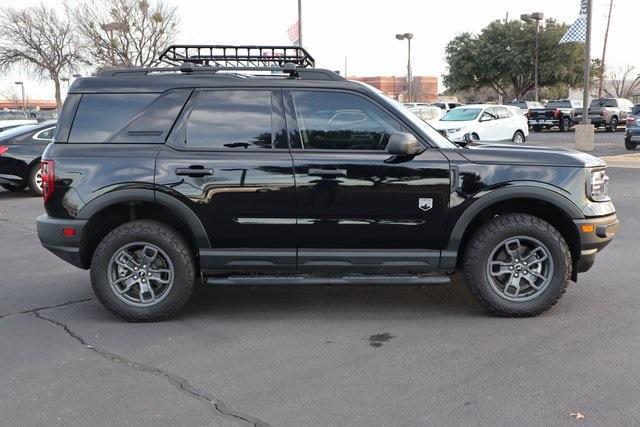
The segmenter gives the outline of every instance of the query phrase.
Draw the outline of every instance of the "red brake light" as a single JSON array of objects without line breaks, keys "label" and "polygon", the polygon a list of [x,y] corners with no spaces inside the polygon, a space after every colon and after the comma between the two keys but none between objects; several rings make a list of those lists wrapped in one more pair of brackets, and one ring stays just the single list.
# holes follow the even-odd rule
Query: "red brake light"
[{"label": "red brake light", "polygon": [[62,233],[64,235],[62,236],[71,237],[76,235],[76,231],[75,228],[66,227],[62,229]]},{"label": "red brake light", "polygon": [[556,118],[560,116],[560,114],[561,114],[559,109],[557,109],[554,111],[554,115]]},{"label": "red brake light", "polygon": [[0,155],[3,155],[8,149],[8,147],[6,146],[0,146]]},{"label": "red brake light", "polygon": [[627,118],[627,122],[630,123],[632,123],[636,121],[636,117],[634,116],[628,116]]},{"label": "red brake light", "polygon": [[46,203],[53,193],[55,188],[54,184],[55,180],[55,169],[53,160],[42,160],[41,164],[42,180],[43,199]]},{"label": "red brake light", "polygon": [[603,109],[602,114],[603,116],[607,116],[607,110],[605,109]]}]

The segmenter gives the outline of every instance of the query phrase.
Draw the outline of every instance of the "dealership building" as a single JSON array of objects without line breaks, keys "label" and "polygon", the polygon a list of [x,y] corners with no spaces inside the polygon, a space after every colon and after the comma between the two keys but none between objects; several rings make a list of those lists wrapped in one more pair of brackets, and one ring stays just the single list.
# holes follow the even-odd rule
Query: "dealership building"
[{"label": "dealership building", "polygon": [[[409,102],[408,96],[407,79],[403,76],[383,76],[355,77],[351,76],[349,79],[363,82],[375,87],[382,91],[387,95],[402,102]],[[412,98],[411,102],[433,102],[438,100],[438,78],[433,76],[414,76],[412,87]]]}]

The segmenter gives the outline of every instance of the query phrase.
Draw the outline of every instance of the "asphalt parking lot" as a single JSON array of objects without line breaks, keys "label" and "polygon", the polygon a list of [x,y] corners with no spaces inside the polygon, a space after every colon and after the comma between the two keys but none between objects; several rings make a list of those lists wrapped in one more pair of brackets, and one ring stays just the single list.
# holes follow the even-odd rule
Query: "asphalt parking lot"
[{"label": "asphalt parking lot", "polygon": [[[608,132],[604,129],[596,129],[595,136],[594,150],[593,154],[600,157],[618,155],[622,155],[631,153],[624,148],[624,129],[620,128],[615,132]],[[541,132],[531,132],[525,144],[535,146],[575,149],[575,132],[572,130],[568,132],[561,132],[554,129],[552,130],[544,130]]]},{"label": "asphalt parking lot", "polygon": [[[640,289],[635,266],[640,250],[638,208],[640,201],[640,169],[610,168],[611,190],[622,224],[618,237],[599,257],[592,271],[581,276],[554,309],[533,319],[501,319],[488,316],[477,307],[458,282],[446,287],[200,289],[179,318],[155,324],[127,324],[113,317],[92,298],[88,272],[72,268],[39,246],[33,220],[42,210],[40,198],[0,191],[0,424],[5,425],[359,425],[640,425]],[[601,134],[598,155],[620,154],[609,136],[621,141],[623,134]],[[560,135],[545,132],[531,135],[531,145],[544,144],[538,141]],[[577,421],[569,415],[580,411],[586,419]]]}]

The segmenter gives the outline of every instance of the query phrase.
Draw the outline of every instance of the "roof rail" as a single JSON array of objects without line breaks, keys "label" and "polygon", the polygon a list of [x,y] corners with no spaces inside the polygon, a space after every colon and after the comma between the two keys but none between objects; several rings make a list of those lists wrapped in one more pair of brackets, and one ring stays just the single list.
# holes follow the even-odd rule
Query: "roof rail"
[{"label": "roof rail", "polygon": [[242,45],[238,46],[230,45],[171,45],[160,54],[159,60],[168,65],[178,66],[186,62],[204,66],[225,67],[259,68],[266,67],[283,67],[287,64],[292,64],[298,68],[315,68],[315,60],[304,48],[296,46],[260,46]]}]

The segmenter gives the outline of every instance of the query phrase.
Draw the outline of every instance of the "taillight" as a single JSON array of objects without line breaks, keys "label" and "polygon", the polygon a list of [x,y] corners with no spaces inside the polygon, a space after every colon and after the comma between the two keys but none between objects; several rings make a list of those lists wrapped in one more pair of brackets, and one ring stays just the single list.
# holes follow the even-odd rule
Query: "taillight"
[{"label": "taillight", "polygon": [[53,193],[55,188],[54,184],[55,180],[55,169],[53,160],[42,160],[41,165],[42,181],[43,199],[45,203],[50,198]]},{"label": "taillight", "polygon": [[3,155],[8,149],[8,147],[6,146],[1,146],[0,144],[0,155]]},{"label": "taillight", "polygon": [[636,122],[636,117],[634,116],[628,116],[627,119],[627,123],[632,123]]},{"label": "taillight", "polygon": [[605,116],[606,117],[608,113],[607,114],[607,110],[603,110],[602,112],[602,116]]},{"label": "taillight", "polygon": [[554,111],[554,115],[557,119],[560,115],[561,114],[559,109],[557,109]]}]

